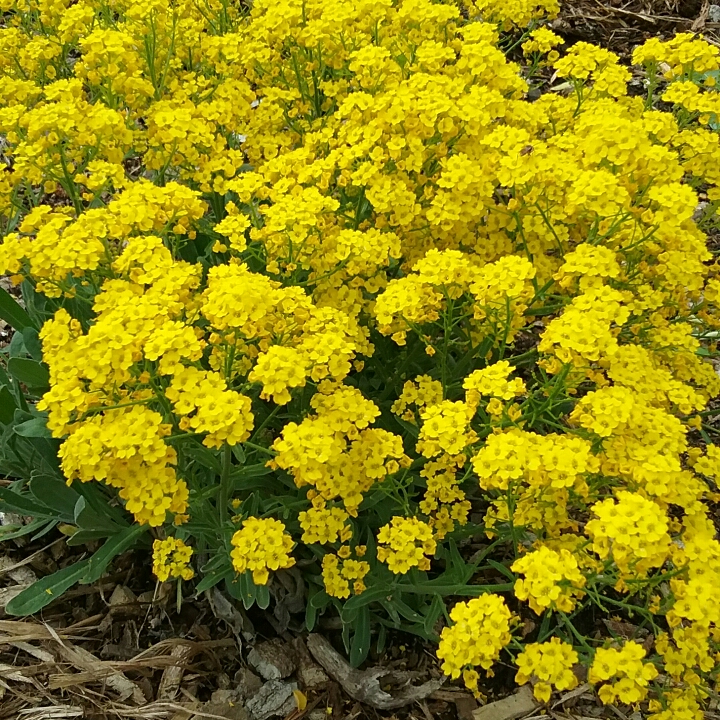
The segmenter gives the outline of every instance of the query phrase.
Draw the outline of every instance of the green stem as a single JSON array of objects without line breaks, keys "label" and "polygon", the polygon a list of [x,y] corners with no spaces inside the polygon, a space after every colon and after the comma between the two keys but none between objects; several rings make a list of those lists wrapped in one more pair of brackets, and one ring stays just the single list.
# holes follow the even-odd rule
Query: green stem
[{"label": "green stem", "polygon": [[564,623],[583,648],[591,654],[594,654],[594,650],[589,646],[585,639],[577,630],[573,624],[564,612],[558,611]]},{"label": "green stem", "polygon": [[114,405],[91,407],[84,413],[81,419],[99,412],[105,412],[111,410],[124,408],[142,404],[147,404],[152,400],[149,398],[133,401],[122,403]]},{"label": "green stem", "polygon": [[59,155],[60,155],[61,165],[65,182],[65,190],[72,202],[77,216],[81,215],[83,211],[82,204],[78,195],[76,186],[73,179],[70,174],[68,165],[65,156],[64,151],[61,147]]},{"label": "green stem", "polygon": [[[254,441],[270,422],[277,414],[281,408],[281,406],[277,405],[266,417],[253,433],[250,439],[251,442]],[[248,444],[247,442],[244,444]]]},{"label": "green stem", "polygon": [[218,502],[218,510],[220,525],[223,526],[226,516],[230,493],[230,475],[232,456],[232,451],[230,446],[226,443],[223,449],[223,464],[220,485],[220,490]]},{"label": "green stem", "polygon": [[180,433],[169,436],[164,439],[166,443],[172,441],[183,439],[191,437],[197,437],[203,434],[202,433],[192,432],[186,433]]},{"label": "green stem", "polygon": [[276,455],[275,451],[256,444],[246,440],[243,444],[244,445],[251,448],[261,452],[272,457]]}]

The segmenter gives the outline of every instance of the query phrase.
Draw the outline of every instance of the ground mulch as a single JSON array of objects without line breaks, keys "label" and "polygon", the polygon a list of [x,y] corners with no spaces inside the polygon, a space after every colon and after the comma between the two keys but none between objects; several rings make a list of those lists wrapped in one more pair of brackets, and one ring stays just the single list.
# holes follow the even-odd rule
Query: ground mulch
[{"label": "ground mulch", "polygon": [[569,0],[561,3],[562,10],[559,18],[554,23],[554,29],[570,42],[585,41],[602,45],[625,57],[629,56],[633,48],[649,37],[668,38],[679,32],[699,32],[710,42],[720,46],[720,3],[714,4],[708,0]]},{"label": "ground mulch", "polygon": [[[19,619],[0,615],[0,720],[62,720],[66,718],[149,720],[264,720],[263,713],[289,720],[354,720],[361,718],[424,720],[472,720],[481,708],[468,692],[449,682],[420,702],[397,710],[382,710],[352,699],[339,679],[327,675],[309,653],[301,629],[303,612],[277,617],[256,610],[245,613],[214,592],[178,596],[173,586],[155,584],[144,558],[131,551],[114,564],[112,573],[96,584],[75,589],[34,617]],[[677,32],[700,32],[709,41],[720,46],[720,6],[705,0],[568,0],[552,27],[570,43],[585,41],[604,45],[627,59],[634,48],[650,36],[669,37]],[[0,546],[0,609],[19,588],[78,559],[62,540],[49,537],[29,544],[22,539]],[[438,678],[439,671],[431,649],[404,637],[393,637],[383,655],[371,657],[365,665],[387,667],[389,679],[393,673],[419,684]],[[595,718],[643,719],[629,708],[607,708],[600,705],[583,685],[557,699],[553,706],[526,712],[528,720],[591,720]],[[292,670],[284,677],[269,681],[247,663],[250,648],[270,641],[282,656],[290,657]],[[262,687],[275,682],[275,699],[292,688],[297,692],[273,711],[272,698],[264,705],[257,700]],[[318,632],[334,640],[339,633],[330,620]],[[487,701],[498,701],[503,694],[502,686],[489,687]],[[510,718],[499,705],[495,714],[482,715],[495,720]],[[248,706],[257,708],[254,716],[248,715]],[[7,329],[0,326],[0,343]],[[707,718],[720,718],[710,711]]]}]

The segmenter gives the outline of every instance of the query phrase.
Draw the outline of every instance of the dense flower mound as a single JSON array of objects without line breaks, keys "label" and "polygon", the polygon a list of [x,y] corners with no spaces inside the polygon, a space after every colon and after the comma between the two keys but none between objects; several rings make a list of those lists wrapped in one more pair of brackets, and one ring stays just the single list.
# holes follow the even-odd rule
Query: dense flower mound
[{"label": "dense flower mound", "polygon": [[[720,271],[706,242],[720,205],[719,50],[690,34],[642,45],[632,58],[646,79],[643,95],[628,95],[631,72],[608,50],[580,42],[569,48],[542,23],[558,11],[556,0],[255,0],[247,13],[223,0],[0,0],[0,132],[6,167],[0,178],[0,270],[33,290],[48,315],[39,335],[51,385],[36,407],[60,445],[60,466],[68,482],[100,482],[113,489],[128,513],[155,534],[154,569],[159,579],[201,577],[260,600],[277,573],[302,571],[310,588],[308,623],[327,606],[340,610],[355,662],[373,634],[395,626],[438,641],[444,671],[474,689],[499,658],[516,663],[518,683],[533,682],[538,699],[575,687],[582,666],[604,702],[643,703],[651,718],[701,718],[703,703],[715,690],[720,632],[720,551],[712,516],[720,457],[704,418],[720,384],[712,363],[720,324]],[[635,630],[624,639],[593,620],[616,616]]]}]

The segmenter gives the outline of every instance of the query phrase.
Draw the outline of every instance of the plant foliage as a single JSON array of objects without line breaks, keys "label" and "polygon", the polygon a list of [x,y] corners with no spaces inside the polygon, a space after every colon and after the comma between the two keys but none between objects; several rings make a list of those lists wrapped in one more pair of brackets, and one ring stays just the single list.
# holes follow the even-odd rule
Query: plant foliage
[{"label": "plant foliage", "polygon": [[[0,373],[0,463],[11,483],[0,490],[0,508],[33,521],[3,528],[3,537],[40,536],[58,525],[73,545],[103,539],[96,554],[39,582],[8,605],[8,613],[31,614],[75,583],[96,581],[116,554],[152,538],[153,569],[159,580],[193,583],[197,593],[219,584],[247,608],[270,606],[276,574],[300,568],[308,590],[306,624],[310,631],[325,611],[340,614],[347,653],[356,665],[395,628],[437,643],[444,670],[473,688],[502,656],[543,700],[578,683],[575,665],[584,665],[603,702],[647,703],[650,719],[698,718],[715,685],[720,616],[720,550],[712,520],[720,455],[705,421],[720,387],[715,367],[720,276],[705,233],[717,230],[720,180],[718,49],[688,34],[638,47],[633,59],[646,81],[642,94],[628,94],[631,72],[608,50],[580,42],[569,48],[543,23],[558,11],[556,0],[256,0],[249,9],[220,0],[2,0],[0,130],[7,167],[0,178],[0,270],[21,284],[25,310],[3,291],[0,315],[16,328]],[[629,639],[596,632],[592,620],[618,615],[636,628]]]}]

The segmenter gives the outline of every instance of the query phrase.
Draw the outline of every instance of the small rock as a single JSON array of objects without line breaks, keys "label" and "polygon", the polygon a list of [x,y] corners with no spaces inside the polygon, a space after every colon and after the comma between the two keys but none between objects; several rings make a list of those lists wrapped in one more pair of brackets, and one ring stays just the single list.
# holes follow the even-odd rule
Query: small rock
[{"label": "small rock", "polygon": [[708,204],[707,202],[699,202],[696,207],[692,217],[693,221],[697,222],[702,219]]},{"label": "small rock", "polygon": [[108,624],[112,624],[113,620],[122,619],[126,619],[141,615],[143,610],[135,593],[127,587],[122,585],[116,585],[109,600],[109,608],[110,612],[106,617],[104,621]]},{"label": "small rock", "polygon": [[498,701],[490,703],[473,712],[473,716],[474,720],[516,720],[534,711],[540,705],[534,698],[531,689],[526,685],[513,695]]},{"label": "small rock", "polygon": [[125,606],[137,603],[137,598],[131,589],[123,585],[117,585],[114,589],[109,601],[111,608],[116,608],[120,606]]},{"label": "small rock", "polygon": [[309,652],[302,638],[296,638],[293,644],[298,666],[297,675],[301,687],[305,689],[312,689],[326,683],[329,679],[322,667],[315,662]]},{"label": "small rock", "polygon": [[312,689],[328,682],[329,678],[322,668],[319,665],[313,664],[303,665],[299,668],[297,675],[299,681],[302,687],[306,689]]},{"label": "small rock", "polygon": [[296,662],[290,646],[278,639],[257,644],[248,655],[248,662],[264,679],[269,680],[283,679],[291,675],[296,668]]},{"label": "small rock", "polygon": [[327,710],[323,709],[316,708],[306,715],[306,720],[327,720],[328,716]]},{"label": "small rock", "polygon": [[237,692],[229,689],[218,689],[212,693],[210,702],[218,704],[226,704],[235,703],[237,700]]},{"label": "small rock", "polygon": [[261,689],[263,682],[260,678],[247,667],[243,667],[234,674],[234,681],[237,692],[241,700],[245,701],[254,696]]},{"label": "small rock", "polygon": [[221,672],[217,675],[215,679],[218,689],[228,690],[232,688],[232,683],[229,677],[226,673]]},{"label": "small rock", "polygon": [[202,711],[208,715],[214,715],[231,720],[248,720],[248,713],[234,692],[230,690],[217,690],[212,695],[210,701],[204,704]]},{"label": "small rock", "polygon": [[711,4],[708,9],[708,18],[711,22],[716,23],[720,23],[720,5]]},{"label": "small rock", "polygon": [[296,708],[296,703],[293,693],[297,688],[297,683],[288,683],[278,679],[272,679],[265,683],[257,694],[247,702],[246,709],[254,720],[263,720],[275,716],[286,716]]}]

